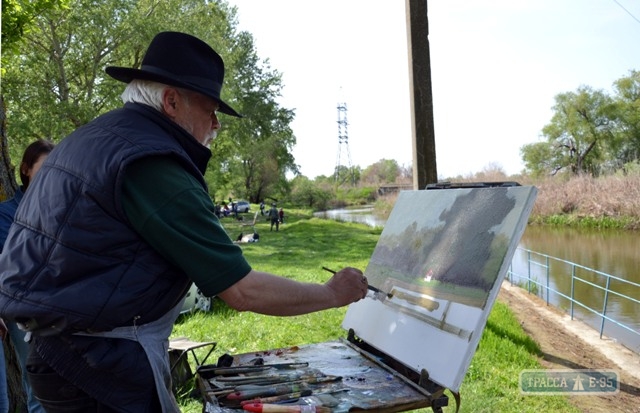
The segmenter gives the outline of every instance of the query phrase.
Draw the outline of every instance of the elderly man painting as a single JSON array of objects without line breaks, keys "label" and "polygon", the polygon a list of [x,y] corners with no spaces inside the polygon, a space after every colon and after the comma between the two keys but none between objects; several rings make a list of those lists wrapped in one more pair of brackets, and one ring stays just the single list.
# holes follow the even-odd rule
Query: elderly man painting
[{"label": "elderly man painting", "polygon": [[33,391],[48,412],[179,412],[171,391],[167,351],[168,337],[192,281],[208,296],[218,296],[235,309],[279,316],[297,315],[349,304],[365,297],[368,288],[360,270],[345,267],[324,284],[302,283],[253,269],[219,223],[203,177],[211,153],[207,146],[220,128],[218,113],[239,116],[220,96],[224,74],[223,60],[209,45],[189,34],[163,31],[153,39],[139,68],[107,67],[107,74],[128,84],[123,94],[124,106],[95,119],[63,139],[46,160],[20,206],[0,260],[0,316],[17,322],[32,335],[27,368]]}]

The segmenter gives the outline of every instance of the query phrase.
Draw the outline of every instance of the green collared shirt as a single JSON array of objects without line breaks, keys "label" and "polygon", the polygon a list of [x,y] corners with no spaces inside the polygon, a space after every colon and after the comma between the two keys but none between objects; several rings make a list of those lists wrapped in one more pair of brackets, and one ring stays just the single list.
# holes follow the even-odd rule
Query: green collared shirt
[{"label": "green collared shirt", "polygon": [[251,267],[244,257],[241,248],[233,243],[214,213],[214,206],[208,194],[203,189],[202,185],[173,158],[155,156],[135,161],[126,171],[122,190],[124,211],[139,235],[172,264],[184,271],[205,295],[212,296],[222,292],[251,272]]}]

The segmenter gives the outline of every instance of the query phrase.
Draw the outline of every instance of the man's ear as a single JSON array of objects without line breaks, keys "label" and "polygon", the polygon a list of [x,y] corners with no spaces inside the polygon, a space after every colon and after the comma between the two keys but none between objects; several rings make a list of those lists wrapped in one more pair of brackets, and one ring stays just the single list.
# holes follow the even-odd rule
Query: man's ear
[{"label": "man's ear", "polygon": [[181,97],[176,89],[172,88],[165,88],[162,94],[162,100],[163,110],[166,115],[173,119],[177,116],[177,106],[180,102]]}]

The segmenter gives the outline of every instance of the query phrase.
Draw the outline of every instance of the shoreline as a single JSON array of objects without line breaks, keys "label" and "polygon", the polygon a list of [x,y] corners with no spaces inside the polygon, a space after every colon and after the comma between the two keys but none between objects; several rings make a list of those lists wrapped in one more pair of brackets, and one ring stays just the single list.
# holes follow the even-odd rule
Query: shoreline
[{"label": "shoreline", "polygon": [[519,287],[504,281],[497,299],[507,304],[516,316],[525,331],[539,346],[542,353],[538,360],[544,369],[612,369],[618,371],[620,390],[617,394],[603,395],[568,396],[572,404],[584,412],[594,413],[603,412],[640,412],[640,355],[612,339],[605,336],[601,339],[598,332],[578,319],[571,320],[569,315],[552,306],[547,306],[545,301]]}]

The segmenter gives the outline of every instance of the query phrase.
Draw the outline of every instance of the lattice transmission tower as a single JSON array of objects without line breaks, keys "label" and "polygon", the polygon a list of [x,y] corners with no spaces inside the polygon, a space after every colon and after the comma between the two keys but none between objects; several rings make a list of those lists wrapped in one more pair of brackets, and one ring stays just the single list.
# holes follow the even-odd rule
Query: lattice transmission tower
[{"label": "lattice transmission tower", "polygon": [[336,182],[343,183],[349,179],[353,185],[355,182],[355,178],[351,162],[351,158],[349,149],[348,138],[347,103],[340,103],[337,105],[338,117],[338,148],[334,175]]}]

